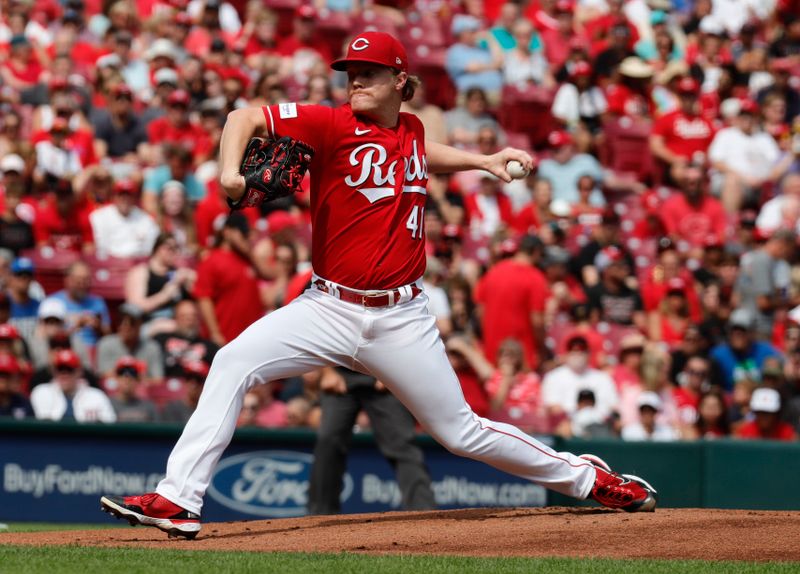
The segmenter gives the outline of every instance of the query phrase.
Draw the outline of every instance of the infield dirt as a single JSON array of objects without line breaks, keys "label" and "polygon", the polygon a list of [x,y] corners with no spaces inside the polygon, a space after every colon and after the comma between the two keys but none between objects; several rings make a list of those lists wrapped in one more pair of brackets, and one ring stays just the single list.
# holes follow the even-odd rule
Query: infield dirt
[{"label": "infield dirt", "polygon": [[652,514],[627,514],[602,508],[551,508],[480,509],[329,516],[204,524],[200,535],[193,541],[167,538],[166,534],[152,528],[138,528],[63,532],[11,533],[0,536],[0,544],[145,547],[170,549],[310,552],[353,552],[369,554],[424,554],[478,556],[648,558],[765,561],[800,561],[800,512],[773,511],[684,509],[661,509]]}]

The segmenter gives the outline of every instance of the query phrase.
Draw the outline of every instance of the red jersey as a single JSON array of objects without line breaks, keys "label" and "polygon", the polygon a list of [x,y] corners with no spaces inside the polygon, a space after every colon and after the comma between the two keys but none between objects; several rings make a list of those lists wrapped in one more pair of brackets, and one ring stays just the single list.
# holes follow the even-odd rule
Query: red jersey
[{"label": "red jersey", "polygon": [[689,204],[683,193],[675,193],[664,202],[661,212],[661,217],[668,234],[677,236],[686,241],[693,247],[704,247],[709,236],[715,235],[724,242],[727,223],[727,219],[721,203],[716,198],[705,196],[697,206]]},{"label": "red jersey", "polygon": [[38,212],[33,227],[34,233],[37,244],[46,244],[58,249],[80,251],[83,244],[93,244],[93,236],[89,218],[93,207],[86,202],[82,205],[75,205],[65,217],[60,214],[55,204],[55,199],[51,198]]},{"label": "red jersey", "polygon": [[740,438],[749,439],[776,440],[790,441],[797,440],[797,435],[790,424],[779,420],[776,426],[771,432],[764,434],[760,431],[755,421],[750,421],[742,425],[736,432],[736,436]]},{"label": "red jersey", "polygon": [[[505,402],[501,408],[506,409],[513,408],[517,408],[526,413],[532,413],[537,411],[541,405],[541,386],[539,376],[534,372],[527,373],[519,373],[514,376],[514,381],[508,392]],[[500,371],[496,371],[486,383],[486,391],[490,398],[494,398],[499,392],[503,377]]]},{"label": "red jersey", "polygon": [[690,391],[683,387],[673,388],[673,400],[678,411],[678,415],[681,423],[688,425],[694,424],[698,418],[698,412],[701,396]]},{"label": "red jersey", "polygon": [[198,265],[197,278],[194,289],[194,298],[207,298],[212,301],[216,317],[220,330],[227,341],[231,341],[252,323],[262,317],[264,313],[261,302],[257,279],[250,263],[232,250],[222,249],[215,249]]},{"label": "red jersey", "polygon": [[269,134],[273,138],[289,136],[310,144],[315,151],[310,168],[311,181],[312,267],[319,276],[347,287],[365,290],[390,289],[411,283],[422,276],[426,266],[423,224],[426,199],[427,169],[424,129],[418,117],[401,112],[394,128],[384,128],[365,118],[355,116],[349,105],[333,108],[323,106],[286,103],[263,108]]},{"label": "red jersey", "polygon": [[544,311],[546,301],[550,294],[545,276],[534,267],[511,259],[500,262],[490,269],[479,281],[476,287],[475,296],[476,301],[484,306],[483,323],[484,354],[492,363],[496,363],[497,351],[503,340],[509,337],[519,340],[523,346],[528,363],[532,369],[537,365],[536,344],[531,319],[532,313]]},{"label": "red jersey", "polygon": [[661,117],[655,122],[652,133],[663,138],[665,146],[673,153],[683,158],[692,159],[695,153],[700,152],[706,154],[714,135],[714,128],[709,120],[699,115],[688,115],[679,109]]}]

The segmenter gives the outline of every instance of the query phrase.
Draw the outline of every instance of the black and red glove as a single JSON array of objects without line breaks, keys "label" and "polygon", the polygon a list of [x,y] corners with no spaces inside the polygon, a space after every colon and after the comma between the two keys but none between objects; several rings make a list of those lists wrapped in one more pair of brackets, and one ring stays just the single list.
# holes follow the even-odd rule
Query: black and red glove
[{"label": "black and red glove", "polygon": [[299,190],[302,181],[313,157],[314,151],[312,147],[302,142],[289,137],[271,140],[256,137],[251,139],[245,151],[240,170],[246,182],[245,192],[238,201],[227,200],[230,208],[235,210],[259,205],[279,198],[288,196]]}]

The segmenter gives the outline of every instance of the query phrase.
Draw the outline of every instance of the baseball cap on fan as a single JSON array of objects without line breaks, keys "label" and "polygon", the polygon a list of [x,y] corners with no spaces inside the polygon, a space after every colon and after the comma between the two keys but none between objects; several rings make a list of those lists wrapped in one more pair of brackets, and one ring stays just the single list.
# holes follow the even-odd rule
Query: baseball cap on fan
[{"label": "baseball cap on fan", "polygon": [[396,38],[384,32],[371,31],[358,34],[349,44],[346,57],[335,61],[331,64],[331,68],[338,71],[346,71],[348,63],[355,62],[371,63],[397,69],[403,72],[408,72],[408,62],[406,50]]}]

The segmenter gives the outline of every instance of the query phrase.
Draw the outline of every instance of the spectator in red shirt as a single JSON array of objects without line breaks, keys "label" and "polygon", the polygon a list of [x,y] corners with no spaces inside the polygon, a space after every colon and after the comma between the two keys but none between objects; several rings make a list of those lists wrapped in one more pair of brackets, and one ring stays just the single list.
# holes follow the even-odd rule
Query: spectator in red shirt
[{"label": "spectator in red shirt", "polygon": [[281,56],[292,59],[291,69],[294,73],[299,75],[301,83],[303,83],[317,59],[328,63],[335,58],[325,41],[321,40],[317,31],[316,21],[318,16],[316,11],[311,5],[301,4],[296,10],[293,22],[293,34],[285,37],[278,43],[277,51]]},{"label": "spectator in red shirt", "polygon": [[455,335],[448,338],[445,345],[448,358],[459,380],[465,399],[475,413],[481,417],[486,417],[489,412],[489,401],[484,384],[494,372],[494,368],[483,355],[478,347],[461,335]]},{"label": "spectator in red shirt", "polygon": [[34,232],[37,245],[42,246],[47,245],[58,249],[89,253],[93,252],[93,236],[89,218],[92,207],[84,198],[77,198],[69,181],[60,180],[55,187],[53,195],[47,198],[44,204],[38,212],[34,224]]},{"label": "spectator in red shirt", "polygon": [[756,418],[741,425],[736,432],[737,438],[750,439],[762,439],[788,441],[797,441],[798,437],[793,427],[780,419],[781,399],[779,392],[770,388],[758,388],[753,391],[750,403],[750,409]]},{"label": "spectator in red shirt", "polygon": [[512,337],[519,340],[525,349],[525,358],[529,365],[537,366],[544,341],[544,310],[550,292],[544,275],[534,266],[542,251],[542,242],[536,236],[525,236],[520,242],[518,251],[512,256],[496,264],[478,282],[475,292],[475,300],[480,305],[479,314],[483,322],[483,334],[484,352],[487,357],[496,357],[501,342],[507,338]]},{"label": "spectator in red shirt", "polygon": [[702,394],[708,390],[710,386],[709,382],[710,366],[707,357],[699,354],[688,358],[682,371],[678,374],[677,381],[679,386],[673,389],[673,398],[677,409],[680,422],[683,427],[693,427],[698,420],[700,403]]},{"label": "spectator in red shirt", "polygon": [[622,61],[618,69],[620,76],[619,82],[609,85],[606,92],[606,97],[608,104],[608,114],[615,116],[624,116],[636,119],[648,120],[652,118],[655,106],[652,100],[651,87],[651,82],[654,72],[652,66],[636,56],[629,56]]},{"label": "spectator in red shirt", "polygon": [[661,301],[656,312],[649,315],[648,320],[649,339],[661,342],[671,350],[677,348],[681,342],[685,331],[690,323],[686,291],[691,288],[682,278],[676,277],[666,282],[665,296]]},{"label": "spectator in red shirt", "polygon": [[94,152],[93,135],[91,131],[85,130],[72,130],[67,119],[58,116],[53,119],[52,127],[47,131],[41,131],[34,134],[30,137],[35,144],[37,163],[34,173],[35,180],[41,182],[48,178],[56,179],[71,178],[82,170],[96,163],[97,159]]},{"label": "spectator in red shirt", "polygon": [[34,87],[39,82],[43,69],[38,59],[33,52],[33,48],[29,40],[23,35],[14,35],[10,41],[10,52],[8,58],[0,68],[0,76],[5,84],[16,90],[20,91]]},{"label": "spectator in red shirt", "polygon": [[210,138],[200,126],[190,120],[189,110],[190,96],[186,91],[179,89],[171,93],[167,99],[167,112],[165,116],[153,120],[147,127],[148,139],[152,145],[169,143],[185,147],[191,151],[195,164],[201,163],[207,159],[212,151]]},{"label": "spectator in red shirt", "polygon": [[653,154],[667,165],[674,180],[680,180],[682,168],[691,161],[703,161],[714,136],[714,128],[709,120],[700,115],[698,99],[700,83],[690,77],[685,77],[678,82],[676,89],[680,100],[680,108],[659,118],[655,123],[650,138],[650,148]]},{"label": "spectator in red shirt", "polygon": [[213,342],[222,346],[236,337],[252,323],[262,317],[264,312],[261,302],[255,270],[250,260],[249,225],[245,216],[239,213],[233,213],[227,219],[220,233],[220,242],[198,266],[194,295],[198,300],[202,316]]},{"label": "spectator in red shirt", "polygon": [[540,28],[541,24],[534,21],[534,25],[539,30],[544,48],[545,56],[550,65],[551,69],[557,69],[567,60],[570,50],[570,42],[577,34],[574,15],[575,7],[573,0],[557,0],[555,4],[554,15],[555,24],[549,23]]},{"label": "spectator in red shirt", "polygon": [[491,418],[498,421],[511,423],[535,432],[549,432],[541,397],[541,380],[537,373],[529,369],[524,359],[524,350],[518,340],[510,338],[502,342],[498,350],[497,363],[498,367],[486,383],[486,390],[490,400]]},{"label": "spectator in red shirt", "polygon": [[663,204],[661,214],[667,233],[676,242],[682,241],[688,243],[689,247],[697,251],[702,251],[710,235],[716,235],[720,241],[725,241],[727,221],[724,209],[719,200],[707,194],[704,173],[701,167],[691,164],[684,169],[680,183],[681,191],[672,195]]}]

